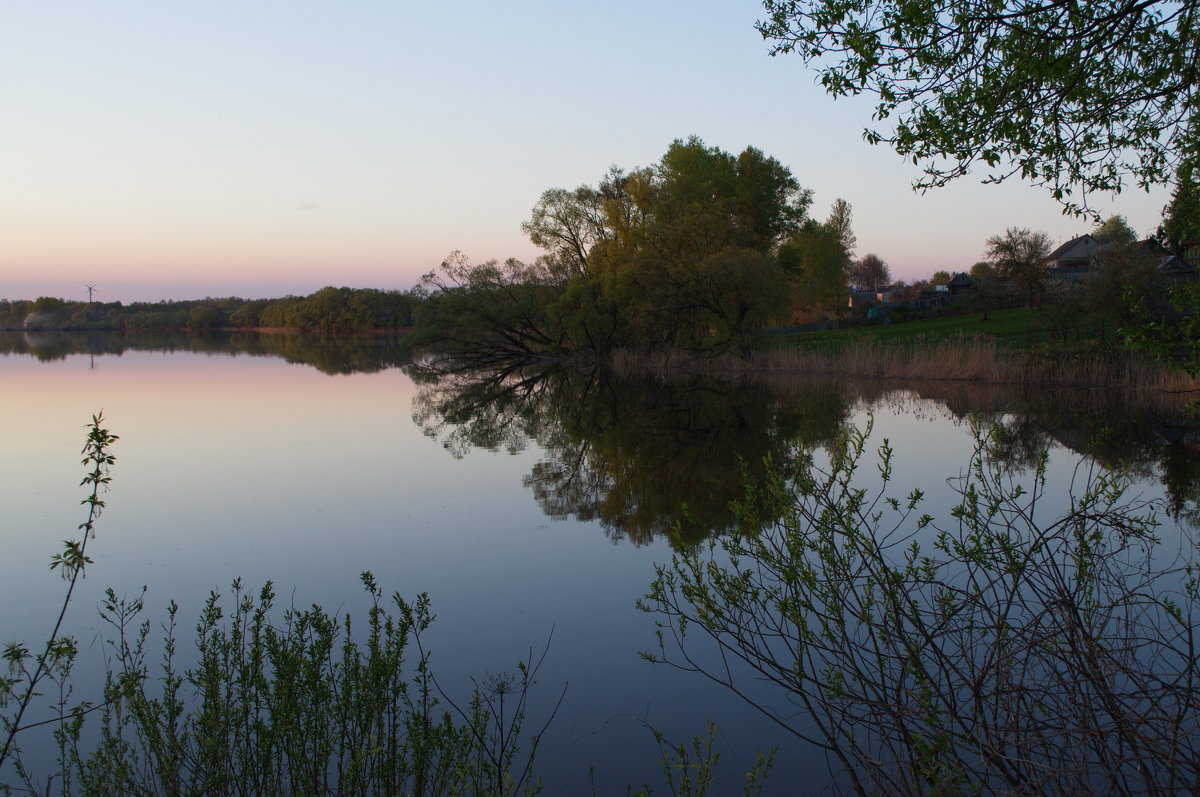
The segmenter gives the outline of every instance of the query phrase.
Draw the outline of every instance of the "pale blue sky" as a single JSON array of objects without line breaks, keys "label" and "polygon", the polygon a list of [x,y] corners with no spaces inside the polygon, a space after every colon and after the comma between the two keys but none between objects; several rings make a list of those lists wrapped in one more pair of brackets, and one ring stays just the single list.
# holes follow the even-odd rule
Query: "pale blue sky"
[{"label": "pale blue sky", "polygon": [[[556,2],[148,2],[7,2],[0,5],[0,299],[47,294],[82,299],[86,281],[97,282],[101,300],[304,294],[328,284],[404,289],[457,248],[473,259],[537,256],[518,228],[544,189],[594,183],[612,163],[631,168],[653,163],[674,139],[694,134],[731,152],[752,144],[785,163],[814,195],[813,215],[823,218],[836,197],[851,202],[860,255],[874,251],[890,263],[896,276],[910,279],[967,267],[982,256],[985,238],[1013,225],[1048,231],[1056,241],[1090,229],[1087,221],[1065,217],[1044,191],[1020,185],[981,187],[976,179],[920,196],[909,190],[916,170],[889,150],[862,143],[872,103],[829,99],[797,57],[771,57],[753,25],[762,8],[751,0],[619,0],[586,6]],[[1167,196],[1131,190],[1103,208],[1125,215],[1140,234],[1152,231]]]}]

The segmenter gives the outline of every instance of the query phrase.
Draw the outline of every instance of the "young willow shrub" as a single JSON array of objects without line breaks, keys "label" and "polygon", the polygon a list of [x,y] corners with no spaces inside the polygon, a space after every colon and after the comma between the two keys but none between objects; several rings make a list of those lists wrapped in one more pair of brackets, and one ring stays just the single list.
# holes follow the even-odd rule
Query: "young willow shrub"
[{"label": "young willow shrub", "polygon": [[[1126,477],[1079,465],[1067,503],[1047,493],[1047,457],[1043,454],[1023,480],[993,455],[991,431],[976,429],[976,452],[955,486],[957,506],[941,521],[922,513],[923,493],[892,496],[892,452],[885,441],[878,451],[878,487],[859,486],[868,431],[848,432],[832,446],[824,468],[805,457],[792,468],[772,464],[766,478],[748,488],[735,529],[662,564],[640,607],[658,616],[658,648],[645,657],[706,675],[743,696],[793,734],[825,749],[841,769],[837,781],[858,794],[1067,793],[1197,793],[1200,789],[1200,674],[1193,635],[1197,603],[1196,573],[1188,553],[1163,564],[1154,503],[1128,494]],[[763,696],[764,681],[779,699]]]},{"label": "young willow shrub", "polygon": [[[425,594],[410,602],[395,594],[390,608],[370,572],[361,577],[371,599],[365,634],[354,635],[350,616],[331,614],[318,606],[274,612],[274,592],[270,582],[254,597],[235,580],[228,615],[215,592],[206,602],[196,627],[197,661],[182,670],[177,657],[177,605],[170,603],[156,674],[147,662],[152,624],[141,619],[145,597],[121,598],[110,588],[100,613],[115,631],[103,701],[72,705],[70,672],[78,646],[61,628],[77,582],[92,561],[87,554],[114,459],[109,449],[117,437],[103,428],[100,415],[93,416],[84,453],[87,516],[78,539],[68,541],[50,563],[69,582],[61,607],[42,651],[35,655],[23,643],[9,643],[2,654],[8,670],[0,676],[0,794],[127,795],[521,795],[541,791],[531,769],[541,733],[525,733],[526,708],[540,659],[520,662],[516,674],[497,675],[477,684],[465,706],[454,702],[438,687],[420,638],[433,619]],[[52,726],[60,762],[53,773],[32,773],[19,755],[18,735],[40,726]],[[39,695],[58,693],[47,718],[27,719]],[[99,728],[84,728],[86,716],[99,712]],[[9,764],[20,785],[5,783]]]},{"label": "young willow shrub", "polygon": [[153,680],[145,660],[150,623],[137,623],[143,599],[120,599],[110,590],[101,613],[117,632],[112,643],[116,665],[108,683],[99,744],[94,753],[71,755],[69,763],[80,794],[413,795],[528,795],[541,790],[530,774],[539,735],[523,736],[527,698],[537,667],[535,662],[521,662],[518,674],[495,678],[475,688],[468,706],[460,707],[439,690],[419,640],[433,618],[425,595],[412,602],[394,594],[390,610],[370,572],[361,578],[372,600],[362,641],[355,638],[349,614],[340,619],[317,605],[305,610],[289,609],[275,620],[273,585],[266,584],[255,599],[237,580],[232,585],[233,609],[227,617],[216,592],[207,601],[195,631],[200,660],[184,672],[176,665],[176,604],[169,606],[159,673]]}]

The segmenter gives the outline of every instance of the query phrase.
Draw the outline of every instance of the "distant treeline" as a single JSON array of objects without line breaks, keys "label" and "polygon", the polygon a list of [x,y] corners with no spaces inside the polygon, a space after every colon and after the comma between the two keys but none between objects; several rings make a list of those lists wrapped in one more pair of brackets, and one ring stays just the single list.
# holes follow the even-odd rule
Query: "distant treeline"
[{"label": "distant treeline", "polygon": [[0,300],[0,329],[77,330],[206,330],[232,328],[277,328],[327,332],[406,329],[413,326],[415,311],[421,300],[416,292],[326,287],[306,297],[289,296],[277,299],[206,298],[201,300],[121,303],[71,302],[59,298],[41,297],[34,300]]}]

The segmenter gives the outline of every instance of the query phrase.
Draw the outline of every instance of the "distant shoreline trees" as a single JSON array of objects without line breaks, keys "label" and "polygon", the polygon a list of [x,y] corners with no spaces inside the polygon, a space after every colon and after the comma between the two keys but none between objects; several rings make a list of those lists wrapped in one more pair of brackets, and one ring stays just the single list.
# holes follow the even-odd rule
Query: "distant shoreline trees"
[{"label": "distant shoreline trees", "polygon": [[59,298],[41,297],[35,300],[0,300],[0,329],[75,330],[194,330],[276,328],[326,332],[411,329],[420,299],[416,292],[326,287],[306,297],[289,296],[277,299],[246,300],[234,297],[180,301],[142,302],[69,302]]}]

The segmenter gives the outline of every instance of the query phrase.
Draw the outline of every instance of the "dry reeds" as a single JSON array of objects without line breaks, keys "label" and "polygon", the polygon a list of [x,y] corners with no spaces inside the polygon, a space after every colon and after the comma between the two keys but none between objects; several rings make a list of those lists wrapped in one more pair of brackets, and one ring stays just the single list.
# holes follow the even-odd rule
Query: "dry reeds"
[{"label": "dry reeds", "polygon": [[1006,352],[987,340],[966,338],[951,341],[886,343],[871,339],[854,341],[834,351],[795,349],[762,352],[706,354],[675,350],[619,351],[612,356],[612,365],[617,374],[646,377],[668,377],[674,375],[703,375],[721,378],[769,377],[783,374],[855,380],[894,380],[908,382],[935,380],[1046,387],[1070,387],[1200,394],[1200,380],[1166,367],[1139,353],[1098,347],[1078,348],[1036,348],[1021,352]]}]

